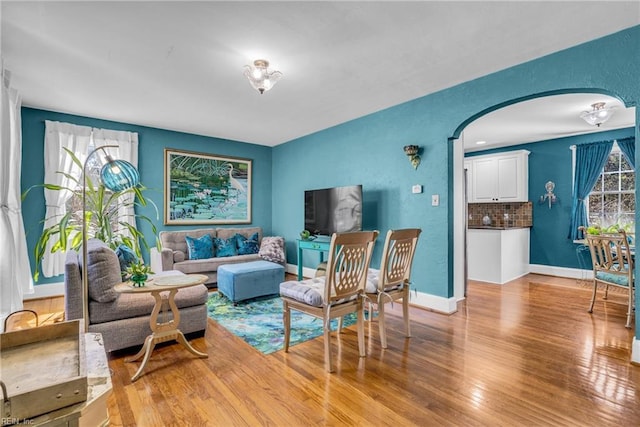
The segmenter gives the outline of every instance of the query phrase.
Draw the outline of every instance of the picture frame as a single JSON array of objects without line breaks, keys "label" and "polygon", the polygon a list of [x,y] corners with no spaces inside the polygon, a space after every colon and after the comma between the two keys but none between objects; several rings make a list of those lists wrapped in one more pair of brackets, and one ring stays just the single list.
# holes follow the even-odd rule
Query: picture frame
[{"label": "picture frame", "polygon": [[252,222],[251,196],[252,168],[252,160],[248,159],[165,148],[164,153],[164,225],[248,224]]}]

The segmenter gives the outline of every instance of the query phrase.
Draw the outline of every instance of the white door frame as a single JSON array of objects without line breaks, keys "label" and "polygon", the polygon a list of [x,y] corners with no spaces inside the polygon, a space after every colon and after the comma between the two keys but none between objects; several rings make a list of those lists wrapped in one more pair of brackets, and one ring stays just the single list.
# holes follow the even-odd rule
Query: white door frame
[{"label": "white door frame", "polygon": [[453,239],[453,269],[454,291],[454,298],[456,302],[464,299],[465,295],[466,279],[465,275],[466,263],[466,223],[465,219],[466,211],[464,204],[464,188],[463,184],[464,178],[464,130],[458,139],[453,141]]}]

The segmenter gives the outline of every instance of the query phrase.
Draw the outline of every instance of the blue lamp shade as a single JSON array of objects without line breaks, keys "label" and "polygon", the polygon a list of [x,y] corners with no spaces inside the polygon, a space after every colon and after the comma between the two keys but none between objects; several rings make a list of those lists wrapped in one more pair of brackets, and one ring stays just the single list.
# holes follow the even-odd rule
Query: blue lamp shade
[{"label": "blue lamp shade", "polygon": [[102,182],[106,188],[112,191],[122,191],[136,186],[139,182],[139,174],[136,168],[129,162],[122,160],[110,160],[102,167],[100,175]]}]

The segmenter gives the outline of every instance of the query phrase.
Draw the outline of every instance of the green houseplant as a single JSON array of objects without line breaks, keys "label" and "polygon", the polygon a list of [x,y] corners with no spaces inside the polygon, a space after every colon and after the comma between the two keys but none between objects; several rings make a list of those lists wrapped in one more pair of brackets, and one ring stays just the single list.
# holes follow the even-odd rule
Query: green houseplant
[{"label": "green houseplant", "polygon": [[[102,183],[95,184],[90,176],[86,176],[86,211],[85,218],[88,238],[96,238],[108,244],[112,249],[116,249],[121,243],[131,248],[141,259],[141,245],[149,251],[149,246],[143,233],[137,229],[136,224],[138,220],[143,221],[150,224],[153,234],[157,236],[157,229],[154,223],[149,217],[135,213],[127,218],[118,218],[118,207],[144,207],[150,204],[154,207],[156,214],[156,222],[159,218],[157,206],[151,200],[147,200],[142,193],[147,189],[142,185],[121,191],[110,192]],[[57,223],[43,230],[34,249],[34,255],[36,263],[33,280],[38,281],[40,265],[44,257],[47,246],[50,241],[54,241],[50,252],[64,251],[71,249],[78,251],[82,244],[82,217],[80,208],[80,212],[76,209],[72,209],[59,219]],[[80,173],[75,175],[65,174],[74,184],[70,187],[65,187],[53,184],[44,184],[31,187],[22,194],[23,201],[34,187],[42,187],[48,190],[61,191],[70,191],[77,200],[82,200],[83,179]],[[74,153],[65,148],[66,152],[71,158],[75,167],[82,171],[83,165]],[[160,248],[160,243],[156,236],[156,247]],[[134,197],[124,199],[128,194]]]},{"label": "green houseplant", "polygon": [[129,265],[126,269],[126,273],[130,275],[129,279],[134,285],[139,287],[143,286],[148,277],[148,274],[154,274],[150,266],[146,265],[143,262],[139,261]]}]

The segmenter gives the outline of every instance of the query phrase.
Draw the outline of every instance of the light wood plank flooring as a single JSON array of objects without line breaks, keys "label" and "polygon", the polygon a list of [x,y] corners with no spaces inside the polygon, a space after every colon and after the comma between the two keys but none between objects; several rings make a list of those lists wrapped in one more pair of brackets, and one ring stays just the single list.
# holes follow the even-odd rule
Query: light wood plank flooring
[{"label": "light wood plank flooring", "polygon": [[[625,329],[624,295],[612,293],[606,302],[599,298],[592,316],[587,311],[591,291],[571,280],[531,274],[503,286],[474,282],[469,284],[467,300],[459,304],[459,312],[449,316],[414,308],[412,314],[412,339],[403,338],[401,318],[389,315],[388,349],[381,350],[376,321],[367,326],[367,358],[358,358],[355,327],[350,327],[333,342],[337,373],[330,374],[324,371],[322,337],[290,348],[290,352],[263,355],[211,320],[205,336],[191,340],[195,347],[210,354],[208,359],[197,359],[179,345],[160,345],[154,352],[140,380],[130,383],[139,363],[125,363],[123,358],[133,352],[116,353],[109,355],[114,391],[108,402],[112,426],[304,426],[308,425],[423,426],[640,426],[640,368],[629,363],[633,331]],[[399,304],[392,311],[399,312]]]}]

